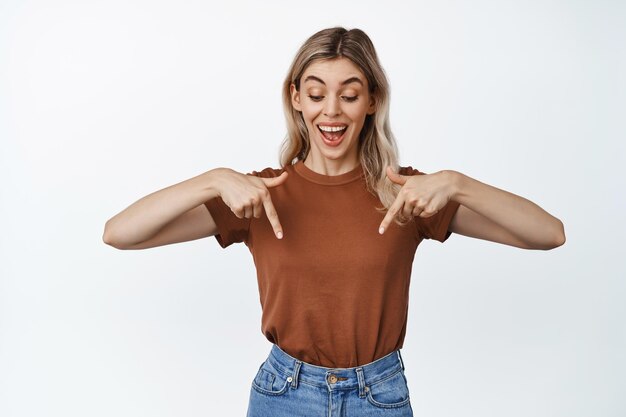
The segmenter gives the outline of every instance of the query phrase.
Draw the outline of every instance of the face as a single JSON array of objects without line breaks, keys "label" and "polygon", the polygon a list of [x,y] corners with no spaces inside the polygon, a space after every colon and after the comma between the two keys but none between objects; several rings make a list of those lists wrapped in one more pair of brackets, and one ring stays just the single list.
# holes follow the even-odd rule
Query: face
[{"label": "face", "polygon": [[312,159],[310,166],[327,167],[331,165],[336,169],[355,167],[358,163],[358,141],[366,116],[374,113],[375,109],[374,101],[369,93],[367,80],[360,68],[348,59],[343,57],[330,60],[320,60],[312,62],[305,70],[300,81],[300,91],[296,91],[295,84],[291,85],[292,106],[301,112],[307,127],[311,146],[307,160]]}]

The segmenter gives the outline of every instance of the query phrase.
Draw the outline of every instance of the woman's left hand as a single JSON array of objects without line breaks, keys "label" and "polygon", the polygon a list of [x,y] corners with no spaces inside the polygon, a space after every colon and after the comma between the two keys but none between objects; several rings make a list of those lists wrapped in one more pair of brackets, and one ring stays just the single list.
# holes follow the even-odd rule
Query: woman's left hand
[{"label": "woman's left hand", "polygon": [[421,174],[409,176],[401,175],[394,172],[391,167],[387,167],[386,170],[387,175],[391,181],[402,186],[400,189],[396,199],[387,212],[379,228],[379,233],[383,234],[396,215],[401,212],[407,219],[412,216],[426,218],[435,214],[449,202],[453,194],[453,178],[450,172],[446,171],[441,171],[431,174]]}]

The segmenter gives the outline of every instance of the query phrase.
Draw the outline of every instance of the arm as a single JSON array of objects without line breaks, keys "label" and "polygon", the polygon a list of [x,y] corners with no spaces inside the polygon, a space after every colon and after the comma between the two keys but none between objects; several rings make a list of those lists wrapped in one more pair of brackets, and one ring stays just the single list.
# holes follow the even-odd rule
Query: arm
[{"label": "arm", "polygon": [[207,208],[203,203],[216,197],[221,197],[235,215],[239,218],[261,217],[261,212],[265,212],[278,238],[282,238],[282,228],[267,188],[282,184],[287,177],[286,171],[276,178],[263,178],[242,174],[227,168],[216,168],[192,178],[152,193],[140,199],[106,222],[103,237],[104,242],[119,249],[142,249],[193,240],[218,234],[218,227]]},{"label": "arm", "polygon": [[560,246],[565,243],[564,225],[559,219],[553,216],[531,201],[509,192],[478,181],[457,171],[446,170],[441,172],[448,180],[451,185],[451,199],[461,204],[450,225],[449,230],[455,233],[528,249],[550,249]]},{"label": "arm", "polygon": [[217,234],[217,227],[210,214],[203,203],[219,195],[214,185],[217,168],[189,179],[152,193],[140,199],[107,221],[103,235],[103,242],[119,249],[139,249],[192,240]]}]

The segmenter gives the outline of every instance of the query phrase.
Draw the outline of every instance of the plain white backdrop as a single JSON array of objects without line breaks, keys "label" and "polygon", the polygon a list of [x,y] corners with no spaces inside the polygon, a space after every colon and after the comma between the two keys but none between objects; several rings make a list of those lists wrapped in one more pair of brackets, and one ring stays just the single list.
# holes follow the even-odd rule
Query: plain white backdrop
[{"label": "plain white backdrop", "polygon": [[369,1],[264,2],[140,1],[2,1],[0,9],[0,417],[245,416],[251,381],[271,346],[260,331],[261,312],[253,260],[243,243],[222,250],[213,238],[139,251],[119,251],[101,242],[107,219],[143,196],[221,165],[247,172],[278,165],[278,147],[286,132],[279,89],[295,52],[308,36],[323,28],[337,25],[364,29],[372,38],[391,83],[391,123],[400,147],[401,162],[428,173],[449,168],[530,199],[565,223],[566,245],[550,251],[529,251],[452,234],[447,242],[425,241],[418,248],[413,269],[407,336],[402,350],[415,416],[442,417],[462,416],[615,417],[626,415],[626,275],[624,246],[626,103],[626,5],[619,1],[489,1],[391,2]]}]

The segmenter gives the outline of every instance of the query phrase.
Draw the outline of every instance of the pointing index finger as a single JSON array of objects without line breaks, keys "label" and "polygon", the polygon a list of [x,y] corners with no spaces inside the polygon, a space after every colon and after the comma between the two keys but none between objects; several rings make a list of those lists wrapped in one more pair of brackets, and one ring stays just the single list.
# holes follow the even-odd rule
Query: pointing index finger
[{"label": "pointing index finger", "polygon": [[275,234],[278,239],[282,239],[283,235],[282,228],[276,211],[274,207],[269,196],[263,200],[263,204],[267,217],[271,224]]},{"label": "pointing index finger", "polygon": [[383,220],[380,225],[379,229],[379,233],[382,235],[395,216],[402,207],[404,202],[399,194],[394,203],[390,207],[387,212]]}]

